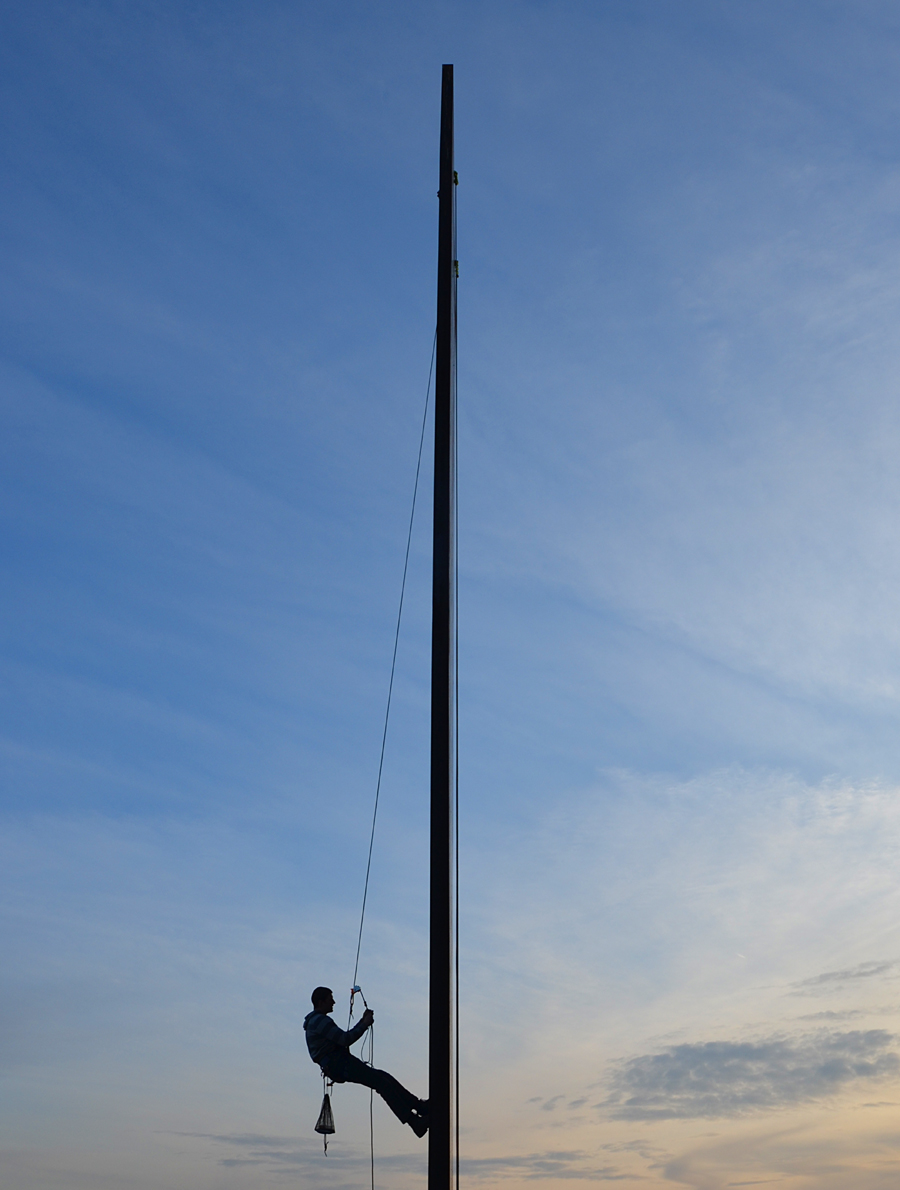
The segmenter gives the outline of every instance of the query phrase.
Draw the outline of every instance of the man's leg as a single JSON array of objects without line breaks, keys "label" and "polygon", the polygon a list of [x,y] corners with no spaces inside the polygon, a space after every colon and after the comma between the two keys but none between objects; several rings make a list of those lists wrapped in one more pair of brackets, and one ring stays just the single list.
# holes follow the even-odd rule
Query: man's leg
[{"label": "man's leg", "polygon": [[391,1075],[387,1072],[369,1066],[348,1052],[340,1055],[334,1063],[335,1071],[341,1075],[337,1081],[357,1083],[371,1088],[378,1092],[395,1115],[404,1123],[408,1123],[414,1112],[420,1105],[420,1101]]}]

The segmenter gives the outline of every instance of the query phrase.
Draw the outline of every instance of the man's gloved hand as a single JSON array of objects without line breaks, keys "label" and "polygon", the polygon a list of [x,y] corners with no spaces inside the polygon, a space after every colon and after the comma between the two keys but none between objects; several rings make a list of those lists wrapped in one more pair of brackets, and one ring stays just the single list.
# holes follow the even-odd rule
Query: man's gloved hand
[{"label": "man's gloved hand", "polygon": [[374,1023],[374,1013],[370,1008],[366,1008],[361,1019],[361,1023],[368,1028]]}]

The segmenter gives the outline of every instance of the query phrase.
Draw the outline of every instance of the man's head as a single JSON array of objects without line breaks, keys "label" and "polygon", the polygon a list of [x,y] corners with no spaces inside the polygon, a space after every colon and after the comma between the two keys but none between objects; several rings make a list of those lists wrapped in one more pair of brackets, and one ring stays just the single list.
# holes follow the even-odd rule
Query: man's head
[{"label": "man's head", "polygon": [[333,1010],[335,1003],[332,990],[323,986],[314,989],[311,998],[314,1010],[319,1012],[328,1013]]}]

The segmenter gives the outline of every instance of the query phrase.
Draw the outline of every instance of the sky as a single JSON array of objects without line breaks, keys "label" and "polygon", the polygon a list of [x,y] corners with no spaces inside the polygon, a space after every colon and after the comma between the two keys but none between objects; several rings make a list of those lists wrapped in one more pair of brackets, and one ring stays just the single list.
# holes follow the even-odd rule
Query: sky
[{"label": "sky", "polygon": [[[900,12],[880,0],[592,0],[406,2],[14,0],[0,11],[0,253],[0,773],[0,1180],[6,1190],[356,1190],[369,1184],[368,1094],[357,1086],[335,1088],[336,1133],[325,1157],[314,1127],[322,1092],[301,1031],[313,985],[334,987],[342,1020],[351,981],[399,593],[434,329],[440,66],[455,63],[459,228],[460,1184],[496,1188],[883,1190],[900,1182],[900,470]],[[358,981],[376,1015],[375,1062],[426,1095],[430,464],[426,456],[414,531]],[[423,1186],[426,1145],[374,1103],[375,1175],[381,1190]]]}]

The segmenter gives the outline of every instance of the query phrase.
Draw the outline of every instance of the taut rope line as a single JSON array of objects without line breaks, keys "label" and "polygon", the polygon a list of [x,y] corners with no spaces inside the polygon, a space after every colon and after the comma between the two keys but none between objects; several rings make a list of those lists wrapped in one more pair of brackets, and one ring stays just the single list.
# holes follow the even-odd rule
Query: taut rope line
[{"label": "taut rope line", "polygon": [[367,862],[352,986],[356,989],[371,866],[376,824],[383,770],[402,616],[409,563],[413,526],[421,468],[429,400],[436,348],[437,334],[435,330],[430,364],[418,453],[400,593],[382,738]]},{"label": "taut rope line", "polygon": [[[381,744],[369,845],[351,992],[348,1022],[348,1029],[353,1015],[353,1002],[356,994],[360,994],[366,1008],[365,1000],[357,981],[376,825],[383,771],[402,616],[409,564],[412,536],[424,445],[430,392],[435,358],[437,335],[435,330],[432,348],[421,428],[403,568],[400,594],[393,646],[390,674]],[[370,1131],[370,1167],[371,1189],[375,1190],[374,1151],[374,1126],[373,1109],[374,1091],[370,1089],[369,1117]],[[370,1025],[368,1064],[374,1067],[374,1030]]]}]

